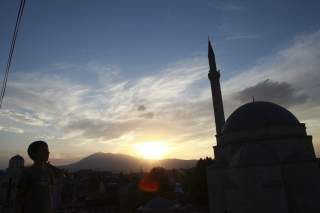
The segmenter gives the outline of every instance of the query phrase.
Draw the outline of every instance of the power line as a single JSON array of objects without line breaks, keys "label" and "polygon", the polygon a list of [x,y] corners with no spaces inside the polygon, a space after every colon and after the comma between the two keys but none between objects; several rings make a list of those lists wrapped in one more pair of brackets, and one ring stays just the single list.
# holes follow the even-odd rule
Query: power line
[{"label": "power line", "polygon": [[21,0],[17,17],[13,34],[10,47],[10,50],[6,66],[4,77],[1,90],[0,97],[0,107],[1,109],[2,105],[6,89],[7,84],[8,76],[10,70],[12,59],[14,52],[15,45],[19,29],[19,27],[23,13],[25,5],[25,0]]}]

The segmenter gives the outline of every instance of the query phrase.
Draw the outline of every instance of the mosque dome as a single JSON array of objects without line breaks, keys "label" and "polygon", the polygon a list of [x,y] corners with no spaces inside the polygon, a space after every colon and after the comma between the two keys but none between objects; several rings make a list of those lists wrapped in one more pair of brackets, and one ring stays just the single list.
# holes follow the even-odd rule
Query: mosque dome
[{"label": "mosque dome", "polygon": [[257,101],[259,102],[253,102],[245,104],[240,107],[233,112],[226,121],[223,128],[222,132],[223,134],[228,133],[260,128],[274,127],[281,126],[297,126],[300,124],[298,119],[289,111],[283,107],[273,103],[269,102]]},{"label": "mosque dome", "polygon": [[265,165],[273,164],[278,162],[278,158],[276,154],[272,149],[272,148],[268,146],[263,144],[253,143],[249,143],[247,144],[243,144],[240,148],[235,154],[231,161],[230,167],[252,166]]}]

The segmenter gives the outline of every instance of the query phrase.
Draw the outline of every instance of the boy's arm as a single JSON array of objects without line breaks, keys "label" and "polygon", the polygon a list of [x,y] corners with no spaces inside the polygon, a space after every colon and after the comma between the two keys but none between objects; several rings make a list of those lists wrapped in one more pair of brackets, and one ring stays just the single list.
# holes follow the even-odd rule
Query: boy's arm
[{"label": "boy's arm", "polygon": [[47,165],[48,167],[53,173],[56,177],[64,177],[65,175],[64,171],[63,170],[56,167],[50,164],[50,162],[48,162]]}]

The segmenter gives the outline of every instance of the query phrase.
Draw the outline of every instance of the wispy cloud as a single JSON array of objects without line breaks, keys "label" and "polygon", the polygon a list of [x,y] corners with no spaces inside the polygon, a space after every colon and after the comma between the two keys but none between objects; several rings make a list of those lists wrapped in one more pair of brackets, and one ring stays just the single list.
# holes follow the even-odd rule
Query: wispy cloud
[{"label": "wispy cloud", "polygon": [[[21,74],[12,78],[5,101],[5,109],[0,115],[16,123],[11,132],[24,133],[32,129],[34,136],[43,135],[55,144],[53,152],[64,156],[65,150],[72,149],[74,154],[105,150],[112,152],[121,151],[129,151],[128,147],[134,143],[149,140],[160,140],[167,141],[175,150],[172,155],[183,158],[190,158],[202,155],[211,155],[212,151],[209,147],[214,144],[214,124],[209,81],[207,79],[207,60],[197,58],[184,60],[168,66],[155,74],[135,79],[124,79],[124,71],[117,67],[94,64],[86,65],[87,72],[97,80],[93,83],[82,83],[61,75],[43,74]],[[320,113],[319,101],[320,81],[319,69],[320,65],[320,31],[312,34],[299,37],[291,45],[274,55],[262,61],[256,66],[232,77],[226,81],[222,82],[224,103],[228,114],[243,103],[253,95],[258,100],[269,100],[288,106],[298,117],[302,121],[310,122],[310,132],[315,135],[316,142],[320,136],[320,121],[317,117]],[[9,125],[0,119],[1,131],[9,131]],[[111,73],[111,77],[102,78],[103,75],[107,76]],[[69,66],[63,65],[67,70]]]},{"label": "wispy cloud", "polygon": [[230,35],[225,37],[225,40],[237,40],[250,39],[248,40],[253,39],[258,39],[260,36],[257,34],[236,34],[234,35]]},{"label": "wispy cloud", "polygon": [[2,131],[7,132],[21,134],[25,132],[23,131],[25,130],[14,127],[8,127],[0,126],[0,131]]},{"label": "wispy cloud", "polygon": [[308,99],[309,103],[315,103],[319,101],[319,98],[317,94],[320,89],[320,83],[319,85],[320,76],[318,73],[318,68],[320,64],[320,53],[319,49],[320,45],[320,30],[310,35],[301,36],[293,41],[293,43],[287,48],[278,52],[274,55],[267,58],[259,64],[252,68],[243,72],[227,81],[223,83],[224,90],[227,96],[229,96],[247,88],[255,86],[257,83],[265,81],[266,79],[270,79],[269,83],[272,82],[286,82],[286,84],[290,84],[291,89],[298,93],[304,94],[311,98]]},{"label": "wispy cloud", "polygon": [[[192,93],[193,84],[206,77],[206,64],[198,59],[192,59],[173,64],[156,74],[133,80],[124,79],[119,76],[115,77],[106,84],[99,82],[93,86],[79,83],[58,75],[53,76],[47,73],[45,75],[23,74],[13,77],[14,81],[10,82],[6,99],[6,110],[0,115],[31,128],[24,127],[26,130],[33,128],[35,135],[45,135],[47,139],[65,141],[69,144],[74,143],[91,146],[97,142],[112,143],[117,139],[133,141],[155,138],[166,136],[174,138],[180,128],[178,123],[174,124],[175,118],[170,113],[177,110],[174,106],[181,102],[188,101],[189,92]],[[37,133],[32,126],[37,126],[39,131],[46,130],[46,134]],[[103,72],[92,72],[100,76]],[[94,65],[94,70],[98,70],[98,65]],[[102,66],[102,70],[110,70]],[[92,73],[89,65],[88,72]],[[132,137],[126,137],[129,133]]]},{"label": "wispy cloud", "polygon": [[25,112],[20,112],[17,110],[14,111],[10,110],[4,110],[0,112],[0,116],[6,117],[14,121],[25,124],[35,126],[41,126],[45,125],[45,122],[36,114],[32,112],[23,111]]},{"label": "wispy cloud", "polygon": [[[319,119],[320,109],[319,105],[320,99],[318,94],[320,90],[320,77],[319,73],[320,59],[320,30],[314,33],[297,37],[288,47],[271,56],[260,61],[259,64],[235,76],[222,84],[225,99],[229,102],[230,107],[229,112],[233,111],[239,104],[250,101],[250,96],[255,95],[257,100],[269,100],[287,106],[301,121],[306,123],[310,134],[314,135],[314,144],[319,143],[320,130],[315,123],[320,123],[320,117]],[[236,95],[240,99],[233,99]],[[312,123],[313,127],[310,127]]]},{"label": "wispy cloud", "polygon": [[221,1],[213,1],[208,4],[211,5],[215,7],[216,9],[224,11],[242,11],[246,8],[244,6],[233,2]]}]

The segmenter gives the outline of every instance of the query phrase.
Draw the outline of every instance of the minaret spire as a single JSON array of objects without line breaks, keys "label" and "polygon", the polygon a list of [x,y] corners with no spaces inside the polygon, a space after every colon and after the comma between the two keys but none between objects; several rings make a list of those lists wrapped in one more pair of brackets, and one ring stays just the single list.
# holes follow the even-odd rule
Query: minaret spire
[{"label": "minaret spire", "polygon": [[210,41],[210,38],[208,38],[208,56],[210,71],[217,71],[216,63],[215,59],[215,55]]},{"label": "minaret spire", "polygon": [[212,94],[213,104],[215,118],[216,132],[217,136],[221,134],[223,126],[225,122],[223,103],[221,92],[220,81],[220,73],[217,69],[215,57],[215,55],[209,38],[208,41],[208,58],[210,70],[209,69],[208,77],[210,81],[211,85],[211,90]]}]

